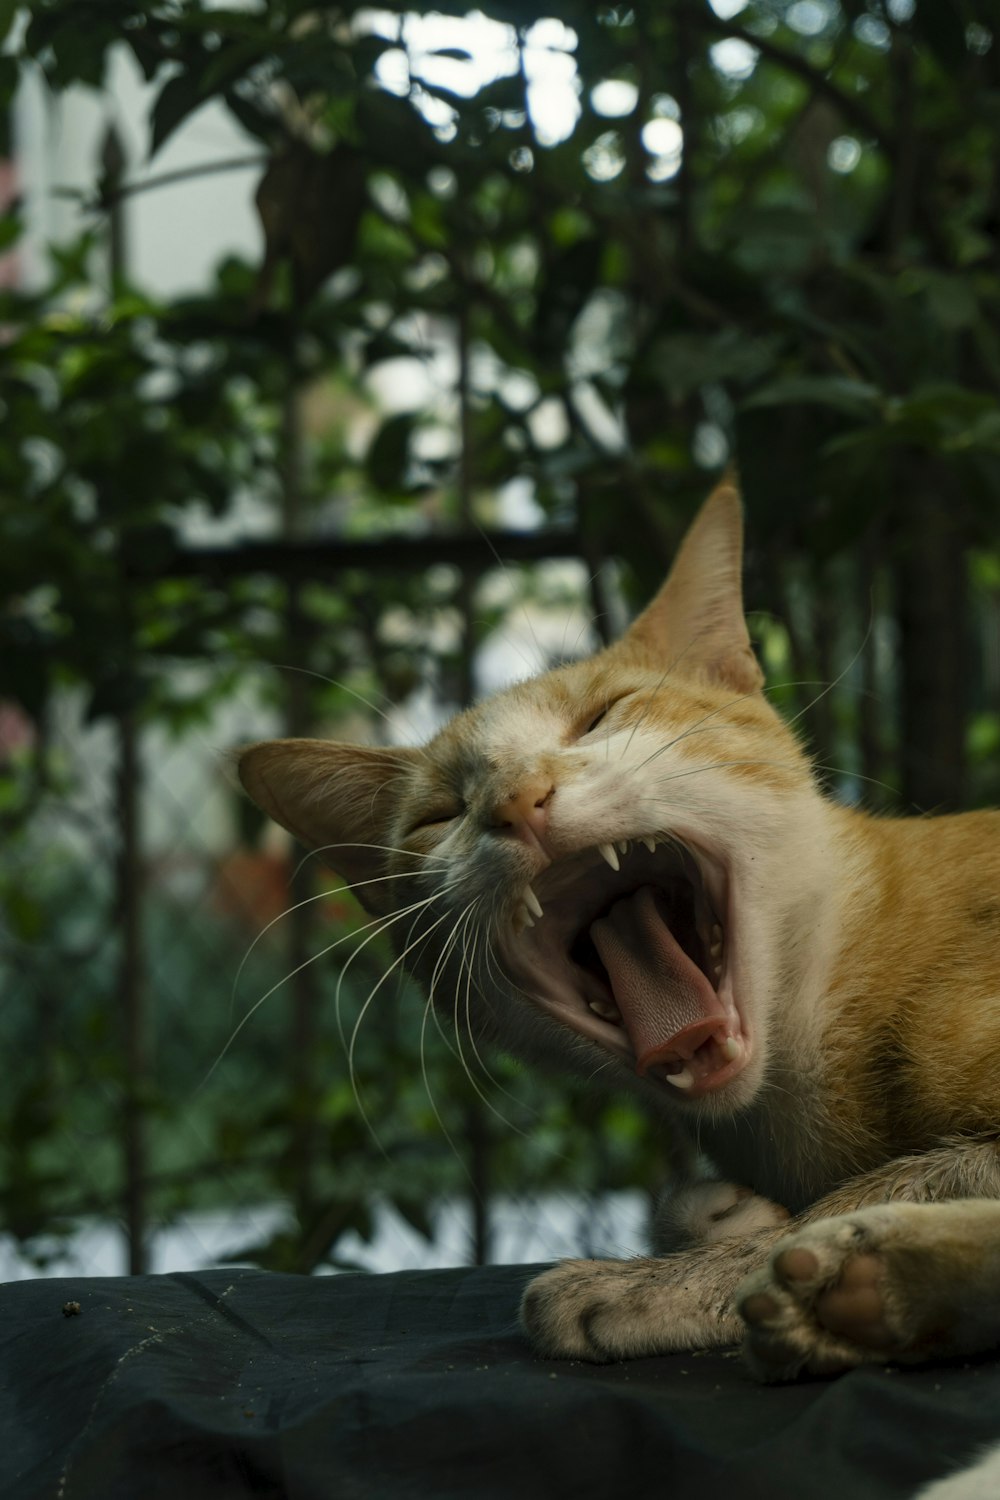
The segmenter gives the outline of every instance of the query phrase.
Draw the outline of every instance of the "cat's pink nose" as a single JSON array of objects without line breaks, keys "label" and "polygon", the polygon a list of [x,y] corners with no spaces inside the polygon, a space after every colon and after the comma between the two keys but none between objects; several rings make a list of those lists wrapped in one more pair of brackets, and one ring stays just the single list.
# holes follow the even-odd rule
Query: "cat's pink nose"
[{"label": "cat's pink nose", "polygon": [[554,785],[547,780],[536,780],[522,786],[511,796],[497,803],[493,808],[490,821],[493,827],[500,831],[507,831],[526,842],[531,843],[544,836],[548,822],[549,803],[555,790]]}]

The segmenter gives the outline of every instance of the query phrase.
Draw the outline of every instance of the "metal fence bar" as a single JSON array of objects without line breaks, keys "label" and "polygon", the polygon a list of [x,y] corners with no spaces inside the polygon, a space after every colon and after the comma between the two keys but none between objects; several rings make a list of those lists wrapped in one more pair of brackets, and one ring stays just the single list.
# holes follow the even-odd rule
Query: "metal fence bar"
[{"label": "metal fence bar", "polygon": [[[116,865],[116,905],[120,938],[117,984],[119,1019],[122,1030],[124,1076],[122,1080],[122,1153],[124,1180],[123,1197],[129,1275],[143,1274],[147,1268],[146,1140],[144,1115],[148,1069],[142,929],[144,885],[140,822],[141,778],[138,731],[134,709],[130,704],[117,717],[118,760],[116,782],[118,841]],[[128,163],[122,138],[114,125],[109,126],[101,146],[102,178],[112,192],[108,223],[108,265],[112,296],[125,274],[127,257],[124,211],[118,191]],[[128,644],[128,657],[122,667],[127,699],[136,668]],[[122,577],[122,610],[128,615],[127,581]],[[129,643],[133,637],[126,617],[122,640]]]}]

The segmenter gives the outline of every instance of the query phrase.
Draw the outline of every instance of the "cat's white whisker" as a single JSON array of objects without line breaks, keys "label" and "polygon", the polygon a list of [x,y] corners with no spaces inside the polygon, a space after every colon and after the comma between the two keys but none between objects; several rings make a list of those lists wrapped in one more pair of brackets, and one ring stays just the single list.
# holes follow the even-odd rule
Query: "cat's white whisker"
[{"label": "cat's white whisker", "polygon": [[[361,850],[400,855],[408,859],[420,860],[445,866],[449,862],[446,855],[419,851],[394,845],[366,842],[342,842],[318,845],[307,852],[296,868],[295,874],[314,855],[328,853]],[[377,879],[404,878],[408,872],[397,872],[392,875],[377,877]],[[346,889],[359,888],[369,882],[363,881],[344,884]]]},{"label": "cat's white whisker", "polygon": [[354,1057],[359,1031],[366,1015],[378,992],[393,973],[400,968],[413,950],[427,941],[440,924],[447,920],[449,914],[445,913],[433,922],[405,947],[372,988],[362,1005],[353,1027],[348,1048],[348,1065],[354,1099],[359,1112],[377,1147],[388,1157],[366,1111],[357,1084],[357,1077],[354,1065]]},{"label": "cat's white whisker", "polygon": [[[391,715],[362,694],[349,686],[341,680],[332,678],[312,669],[286,663],[272,662],[271,664],[276,670],[308,676],[334,687],[352,697],[378,715],[394,730],[397,726]],[[426,753],[421,749],[420,753]]]},{"label": "cat's white whisker", "polygon": [[[527,606],[521,598],[520,608],[536,651],[538,656],[537,669],[543,671],[546,664],[546,656],[536,633]],[[505,563],[495,545],[484,530],[476,524],[481,536],[488,546],[501,570],[510,584],[513,593],[517,593],[510,567]],[[529,667],[532,665],[515,646],[518,653]]]},{"label": "cat's white whisker", "polygon": [[[502,972],[494,969],[495,957],[490,946],[486,928],[482,927],[481,931],[484,966],[488,975],[495,976],[494,981],[497,989],[508,989],[515,995],[519,994],[530,1003],[530,998],[517,988]],[[522,1110],[527,1106],[499,1081],[491,1071],[479,1051],[470,1017],[469,1034],[476,1058],[487,1080],[494,1089],[520,1106]],[[473,979],[477,994],[487,1007],[491,1002],[478,981]],[[520,1129],[504,1118],[504,1122],[516,1130]],[[529,1108],[529,1113],[537,1117],[538,1111]],[[496,1113],[488,1099],[483,1101]]]},{"label": "cat's white whisker", "polygon": [[827,684],[816,696],[797,713],[788,720],[789,725],[793,726],[820,701],[840,683],[851,671],[864,652],[874,627],[874,612],[871,613],[863,640],[854,655],[835,679]]},{"label": "cat's white whisker", "polygon": [[[454,882],[440,892],[434,892],[429,896],[407,906],[385,918],[378,918],[359,930],[364,931],[370,927],[376,928],[350,955],[339,975],[335,991],[334,1012],[339,1038],[346,1055],[349,1051],[349,1045],[343,1026],[341,1014],[341,997],[343,984],[347,973],[354,961],[367,946],[398,921],[412,914],[418,913],[430,906],[454,886]],[[357,936],[356,932],[348,936]]]},{"label": "cat's white whisker", "polygon": [[687,768],[682,771],[674,771],[660,777],[660,784],[682,779],[693,775],[722,770],[728,767],[768,767],[778,769],[796,770],[794,762],[788,761],[779,761],[754,757],[756,758],[719,760],[697,767]]},{"label": "cat's white whisker", "polygon": [[[322,890],[291,905],[268,922],[256,935],[248,947],[240,963],[235,976],[230,996],[230,1019],[234,1007],[240,979],[247,963],[260,942],[272,928],[289,917],[295,912],[315,903],[330,899],[330,897],[347,891],[407,878],[406,873],[400,873],[383,875],[349,885],[345,884],[329,889]],[[300,862],[292,876],[293,880],[305,861]]]},{"label": "cat's white whisker", "polygon": [[456,920],[454,927],[442,947],[434,966],[429,983],[428,991],[429,999],[432,1005],[432,1015],[437,1031],[454,1058],[462,1064],[462,1060],[457,1045],[457,1040],[453,1043],[451,1036],[445,1029],[441,1021],[438,1007],[435,1002],[438,983],[458,942],[462,912]]},{"label": "cat's white whisker", "polygon": [[474,1180],[466,1162],[449,1131],[436,1102],[427,1069],[426,1044],[426,1030],[428,1018],[433,1017],[439,1033],[443,1036],[437,1017],[432,995],[429,996],[425,1005],[421,1025],[419,1050],[422,1079],[426,1095],[437,1124],[449,1146],[463,1174],[473,1187]]},{"label": "cat's white whisker", "polygon": [[[459,981],[456,985],[453,1013],[454,1032],[458,1049],[457,1056],[473,1090],[489,1111],[507,1128],[524,1135],[523,1131],[499,1111],[481,1088],[465,1056],[462,1044],[463,1031],[468,1037],[476,1060],[487,1079],[509,1097],[513,1097],[494,1079],[479,1052],[471,1022],[471,989],[473,978],[475,948],[478,942],[478,934],[473,932],[471,955],[469,948],[470,929],[475,910],[483,898],[479,898],[468,905],[457,919],[448,945],[452,951],[460,940],[462,945],[462,953],[459,962]],[[465,978],[464,995],[464,1026],[459,1015],[459,1006],[462,999],[461,977],[464,973]]]},{"label": "cat's white whisker", "polygon": [[[697,733],[706,732],[705,726],[719,715],[743,702],[756,696],[755,692],[748,692],[732,698],[706,713],[692,725],[660,746],[648,757],[632,769],[640,772],[650,761],[671,750],[679,743]],[[723,722],[722,727],[729,727]]]},{"label": "cat's white whisker", "polygon": [[470,920],[478,901],[471,902],[456,919],[454,926],[443,946],[433,969],[421,1026],[420,1039],[420,1057],[422,1077],[426,1094],[437,1122],[464,1174],[473,1186],[474,1181],[463,1156],[459,1151],[442,1118],[431,1088],[426,1062],[426,1030],[428,1018],[433,1017],[436,1028],[450,1050],[459,1061],[474,1087],[475,1082],[461,1053],[460,1035],[456,1030],[456,1038],[459,1042],[459,1051],[455,1050],[440,1023],[435,1002],[435,995],[437,984],[458,941],[463,922]]},{"label": "cat's white whisker", "polygon": [[[240,1020],[199,1085],[198,1089],[206,1086],[245,1027],[264,1003],[293,977],[313,963],[326,956],[343,943],[350,940],[369,927],[375,927],[383,931],[395,920],[395,916],[387,918],[378,917],[360,929],[343,935],[317,953],[310,956],[294,969],[287,973],[260,997]],[[437,898],[433,895],[398,914],[406,915],[408,911],[428,904]],[[377,930],[361,946],[378,936]]]}]

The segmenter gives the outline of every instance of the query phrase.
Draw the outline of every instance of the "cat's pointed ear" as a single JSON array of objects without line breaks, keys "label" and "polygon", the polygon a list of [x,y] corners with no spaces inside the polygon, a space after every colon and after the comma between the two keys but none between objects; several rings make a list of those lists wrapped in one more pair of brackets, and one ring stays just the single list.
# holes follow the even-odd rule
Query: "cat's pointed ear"
[{"label": "cat's pointed ear", "polygon": [[687,532],[664,586],[622,639],[620,647],[662,664],[670,663],[678,673],[690,676],[705,676],[743,693],[759,689],[764,677],[752,649],[744,617],[742,597],[742,511],[739,493],[732,484],[724,482],[708,497]]},{"label": "cat's pointed ear", "polygon": [[419,752],[394,748],[371,748],[311,739],[292,739],[258,743],[241,752],[237,763],[238,775],[246,792],[259,807],[306,846],[313,849],[352,886],[365,908],[377,914],[396,905],[380,876],[385,873],[386,856],[402,781],[407,777]]}]

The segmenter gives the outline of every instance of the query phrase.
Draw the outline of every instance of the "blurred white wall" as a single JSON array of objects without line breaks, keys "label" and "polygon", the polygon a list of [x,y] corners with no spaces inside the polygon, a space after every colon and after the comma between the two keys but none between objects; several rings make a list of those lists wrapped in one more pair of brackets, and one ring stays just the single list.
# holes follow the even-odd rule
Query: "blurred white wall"
[{"label": "blurred white wall", "polygon": [[[157,90],[146,84],[130,53],[123,47],[112,53],[104,92],[75,87],[55,99],[34,70],[26,73],[15,103],[14,129],[27,221],[27,234],[23,249],[23,271],[28,284],[37,284],[44,276],[46,246],[73,238],[93,219],[63,189],[90,195],[97,175],[102,142],[110,124],[117,126],[128,156],[127,181],[134,184],[216,162],[259,156],[262,148],[239,128],[222,106],[210,102],[184,123],[150,163],[146,115]],[[225,254],[254,254],[263,242],[252,201],[259,170],[250,167],[182,180],[130,195],[127,210],[127,256],[133,280],[153,293],[168,295],[198,289]]]}]

